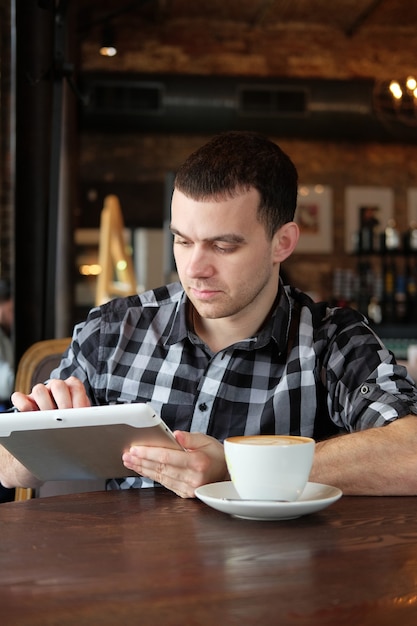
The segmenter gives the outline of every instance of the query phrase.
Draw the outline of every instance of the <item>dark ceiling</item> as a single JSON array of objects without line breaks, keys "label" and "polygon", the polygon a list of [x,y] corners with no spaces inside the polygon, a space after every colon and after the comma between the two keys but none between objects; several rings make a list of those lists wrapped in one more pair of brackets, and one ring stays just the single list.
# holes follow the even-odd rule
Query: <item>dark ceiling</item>
[{"label": "dark ceiling", "polygon": [[417,4],[411,0],[206,0],[202,1],[182,0],[139,0],[131,2],[116,0],[80,0],[79,5],[80,22],[85,24],[99,21],[109,17],[120,19],[128,13],[133,20],[135,13],[160,22],[176,19],[211,20],[244,23],[248,28],[263,27],[273,28],[284,26],[298,30],[326,27],[334,29],[335,35],[353,36],[359,32],[381,28],[391,31],[397,30],[406,31],[415,27],[417,20]]},{"label": "dark ceiling", "polygon": [[[192,132],[244,126],[263,130],[262,125],[286,135],[345,137],[355,139],[398,139],[402,141],[416,141],[415,101],[411,102],[411,125],[408,107],[401,121],[386,89],[390,79],[414,70],[417,57],[417,2],[409,0],[153,0],[68,0],[75,10],[79,45],[80,68],[89,100],[84,117],[85,122],[102,128],[125,129]],[[100,29],[109,22],[117,32],[120,49],[117,62],[106,64],[98,59],[97,46]],[[246,75],[245,60],[251,54],[262,59],[262,73]],[[228,60],[234,56],[234,65],[215,64],[216,42],[219,53],[229,53]],[[281,108],[284,100],[299,107],[292,116]],[[250,100],[260,103],[260,108],[250,111],[241,109]]]}]

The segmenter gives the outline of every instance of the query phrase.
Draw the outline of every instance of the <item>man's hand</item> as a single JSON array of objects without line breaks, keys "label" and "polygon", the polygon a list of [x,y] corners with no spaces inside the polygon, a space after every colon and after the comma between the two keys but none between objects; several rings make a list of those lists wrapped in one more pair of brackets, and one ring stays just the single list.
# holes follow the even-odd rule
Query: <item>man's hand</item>
[{"label": "man's hand", "polygon": [[87,407],[91,404],[86,394],[84,386],[81,381],[74,377],[70,377],[66,380],[52,379],[46,384],[36,384],[29,395],[18,392],[12,394],[11,399],[14,406],[20,411],[45,410],[60,408],[64,409],[73,407],[78,408]]},{"label": "man's hand", "polygon": [[181,431],[175,431],[174,435],[185,451],[174,450],[156,447],[135,445],[123,457],[123,461],[126,467],[145,477],[160,483],[183,498],[195,497],[195,488],[208,483],[229,479],[224,454],[223,445],[210,436],[198,433],[192,433]]},{"label": "man's hand", "polygon": [[[46,410],[58,408],[87,407],[91,404],[86,394],[84,386],[76,377],[71,377],[64,381],[56,379],[49,381],[47,385],[36,384],[29,395],[18,392],[13,393],[11,399],[15,407],[20,411],[29,411]],[[5,449],[0,445],[0,480],[5,487],[37,487],[42,483]]]}]

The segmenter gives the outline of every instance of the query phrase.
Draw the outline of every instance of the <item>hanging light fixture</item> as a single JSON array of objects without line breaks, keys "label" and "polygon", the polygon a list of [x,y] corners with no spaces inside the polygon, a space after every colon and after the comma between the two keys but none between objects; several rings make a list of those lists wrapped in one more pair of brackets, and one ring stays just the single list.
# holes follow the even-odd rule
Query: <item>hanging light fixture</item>
[{"label": "hanging light fixture", "polygon": [[106,23],[103,28],[101,44],[99,50],[100,55],[107,57],[114,57],[117,53],[117,49],[115,43],[114,32],[112,26],[108,23]]},{"label": "hanging light fixture", "polygon": [[401,100],[402,96],[403,96],[403,92],[399,83],[397,83],[399,82],[394,80],[390,82],[389,86],[389,90],[395,100]]},{"label": "hanging light fixture", "polygon": [[396,79],[388,81],[381,81],[376,83],[374,93],[374,102],[375,110],[381,121],[387,123],[396,122],[405,126],[417,127],[417,79],[413,76],[409,76],[403,79]]}]

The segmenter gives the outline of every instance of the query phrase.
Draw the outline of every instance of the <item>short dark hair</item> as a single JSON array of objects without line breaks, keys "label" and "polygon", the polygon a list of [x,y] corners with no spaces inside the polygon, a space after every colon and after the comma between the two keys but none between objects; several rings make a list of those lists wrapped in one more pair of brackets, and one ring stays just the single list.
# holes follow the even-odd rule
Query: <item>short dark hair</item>
[{"label": "short dark hair", "polygon": [[260,195],[260,203],[258,209],[258,219],[265,227],[267,234],[272,238],[275,232],[284,224],[293,220],[297,202],[298,177],[296,168],[288,156],[279,146],[260,134],[247,131],[230,131],[215,136],[207,143],[192,153],[176,173],[174,188],[189,197],[198,201],[210,199],[233,197],[237,194],[253,188],[257,189]]}]

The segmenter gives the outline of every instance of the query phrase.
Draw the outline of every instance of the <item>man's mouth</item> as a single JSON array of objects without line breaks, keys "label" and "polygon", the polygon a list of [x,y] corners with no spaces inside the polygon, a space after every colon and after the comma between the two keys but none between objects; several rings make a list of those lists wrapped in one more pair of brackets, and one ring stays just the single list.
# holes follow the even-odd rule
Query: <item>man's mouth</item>
[{"label": "man's mouth", "polygon": [[199,300],[208,300],[214,297],[221,292],[220,291],[220,290],[211,289],[207,288],[202,288],[190,287],[190,290],[194,297],[198,299]]}]

